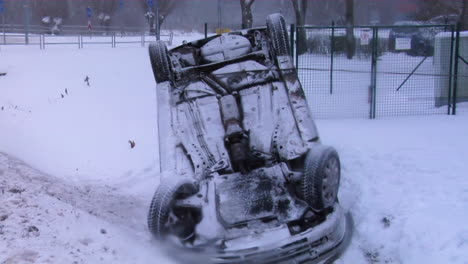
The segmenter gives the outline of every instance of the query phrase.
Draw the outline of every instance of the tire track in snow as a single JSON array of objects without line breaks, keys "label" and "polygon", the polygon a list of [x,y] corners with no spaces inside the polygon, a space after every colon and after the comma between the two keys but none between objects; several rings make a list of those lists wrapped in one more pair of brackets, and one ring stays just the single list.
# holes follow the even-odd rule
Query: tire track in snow
[{"label": "tire track in snow", "polygon": [[135,229],[135,231],[145,231],[146,208],[147,204],[143,201],[135,197],[126,195],[119,194],[117,188],[105,185],[101,186],[95,185],[86,185],[74,184],[71,182],[66,182],[61,179],[48,175],[30,167],[23,162],[14,158],[10,157],[3,153],[0,153],[0,164],[6,164],[8,170],[14,171],[17,176],[19,181],[27,183],[28,188],[33,187],[34,192],[44,193],[58,200],[89,213],[90,214],[103,219],[111,223],[121,225],[130,229]]}]

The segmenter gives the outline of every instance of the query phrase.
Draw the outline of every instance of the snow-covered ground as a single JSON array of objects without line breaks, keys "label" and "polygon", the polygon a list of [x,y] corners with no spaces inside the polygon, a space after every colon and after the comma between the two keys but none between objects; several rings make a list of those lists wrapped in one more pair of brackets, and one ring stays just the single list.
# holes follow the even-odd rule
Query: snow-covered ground
[{"label": "snow-covered ground", "polygon": [[[7,76],[0,76],[0,153],[0,263],[146,263],[150,262],[171,263],[164,254],[161,246],[152,241],[146,229],[146,212],[152,193],[159,182],[156,119],[155,86],[146,49],[138,47],[115,48],[92,46],[81,49],[55,46],[42,51],[35,47],[2,47],[0,51],[0,72],[6,72]],[[350,247],[338,263],[467,263],[468,255],[468,173],[468,115],[450,116],[430,116],[370,120],[358,119],[317,120],[317,124],[324,143],[335,146],[340,153],[343,165],[342,185],[339,198],[354,217],[356,230]],[[174,39],[175,44],[191,36],[179,36]],[[134,141],[136,145],[132,149],[129,141]],[[84,80],[88,76],[89,84]]]},{"label": "snow-covered ground", "polygon": [[336,147],[341,156],[343,167],[343,172],[340,199],[351,212],[354,217],[356,228],[351,246],[341,263],[468,263],[468,177],[468,138],[468,115],[458,116],[431,116],[368,120],[318,120],[318,126],[323,141]]}]

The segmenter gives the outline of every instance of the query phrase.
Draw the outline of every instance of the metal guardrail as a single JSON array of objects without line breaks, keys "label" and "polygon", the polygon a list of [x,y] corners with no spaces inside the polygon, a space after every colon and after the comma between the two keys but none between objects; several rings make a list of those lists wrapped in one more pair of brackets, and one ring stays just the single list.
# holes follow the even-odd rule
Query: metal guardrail
[{"label": "metal guardrail", "polygon": [[[61,30],[59,35],[50,34],[50,29],[42,26],[31,26],[27,32],[23,25],[1,25],[0,40],[0,45],[38,45],[40,49],[45,49],[46,46],[53,45],[75,45],[79,48],[90,45],[108,45],[115,49],[118,45],[131,44],[140,44],[143,48],[147,43],[156,41],[156,36],[140,29],[142,28],[116,27],[108,27],[104,30],[89,29],[83,26],[64,26],[60,28]],[[165,32],[163,31],[159,38],[169,45],[172,45],[174,35],[172,31]]]},{"label": "metal guardrail", "polygon": [[[71,25],[64,25],[58,27],[59,31],[61,35],[66,35],[75,34],[83,32],[88,32],[90,31],[98,33],[114,33],[112,32],[119,33],[131,34],[133,33],[138,34],[143,31],[147,31],[149,30],[141,27],[119,27],[93,26],[90,30],[87,26]],[[40,25],[31,25],[27,28],[21,24],[0,24],[1,32],[14,33],[19,33],[42,34],[51,34],[52,28]]]}]

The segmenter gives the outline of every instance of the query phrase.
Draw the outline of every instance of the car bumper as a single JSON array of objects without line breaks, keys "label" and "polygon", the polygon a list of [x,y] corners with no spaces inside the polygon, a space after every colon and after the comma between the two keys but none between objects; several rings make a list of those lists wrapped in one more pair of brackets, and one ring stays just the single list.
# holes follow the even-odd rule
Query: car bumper
[{"label": "car bumper", "polygon": [[327,216],[327,219],[320,224],[301,233],[294,235],[290,235],[287,226],[259,234],[254,234],[226,242],[227,248],[212,258],[212,263],[218,263],[222,264],[227,263],[327,263],[338,256],[346,247],[350,240],[352,228],[352,221],[349,215],[346,215],[340,205],[336,204],[332,213]]}]

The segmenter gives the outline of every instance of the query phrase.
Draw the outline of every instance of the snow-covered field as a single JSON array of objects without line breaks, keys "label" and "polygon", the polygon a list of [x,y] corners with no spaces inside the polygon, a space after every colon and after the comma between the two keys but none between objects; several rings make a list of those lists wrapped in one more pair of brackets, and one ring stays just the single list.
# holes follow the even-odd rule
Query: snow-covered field
[{"label": "snow-covered field", "polygon": [[[0,47],[0,72],[7,72],[0,80],[0,192],[0,263],[171,263],[161,246],[153,241],[146,229],[146,211],[153,192],[159,182],[156,119],[155,86],[146,49],[138,47],[109,48],[97,45],[83,49],[55,46],[42,51],[35,47]],[[356,228],[350,248],[337,263],[468,263],[468,115],[449,116],[442,115],[371,120],[361,119],[318,120],[317,124],[324,143],[335,146],[341,155],[343,171],[340,200],[353,216]],[[191,36],[175,36],[174,46]],[[135,147],[131,148],[129,141],[135,141]]]}]

